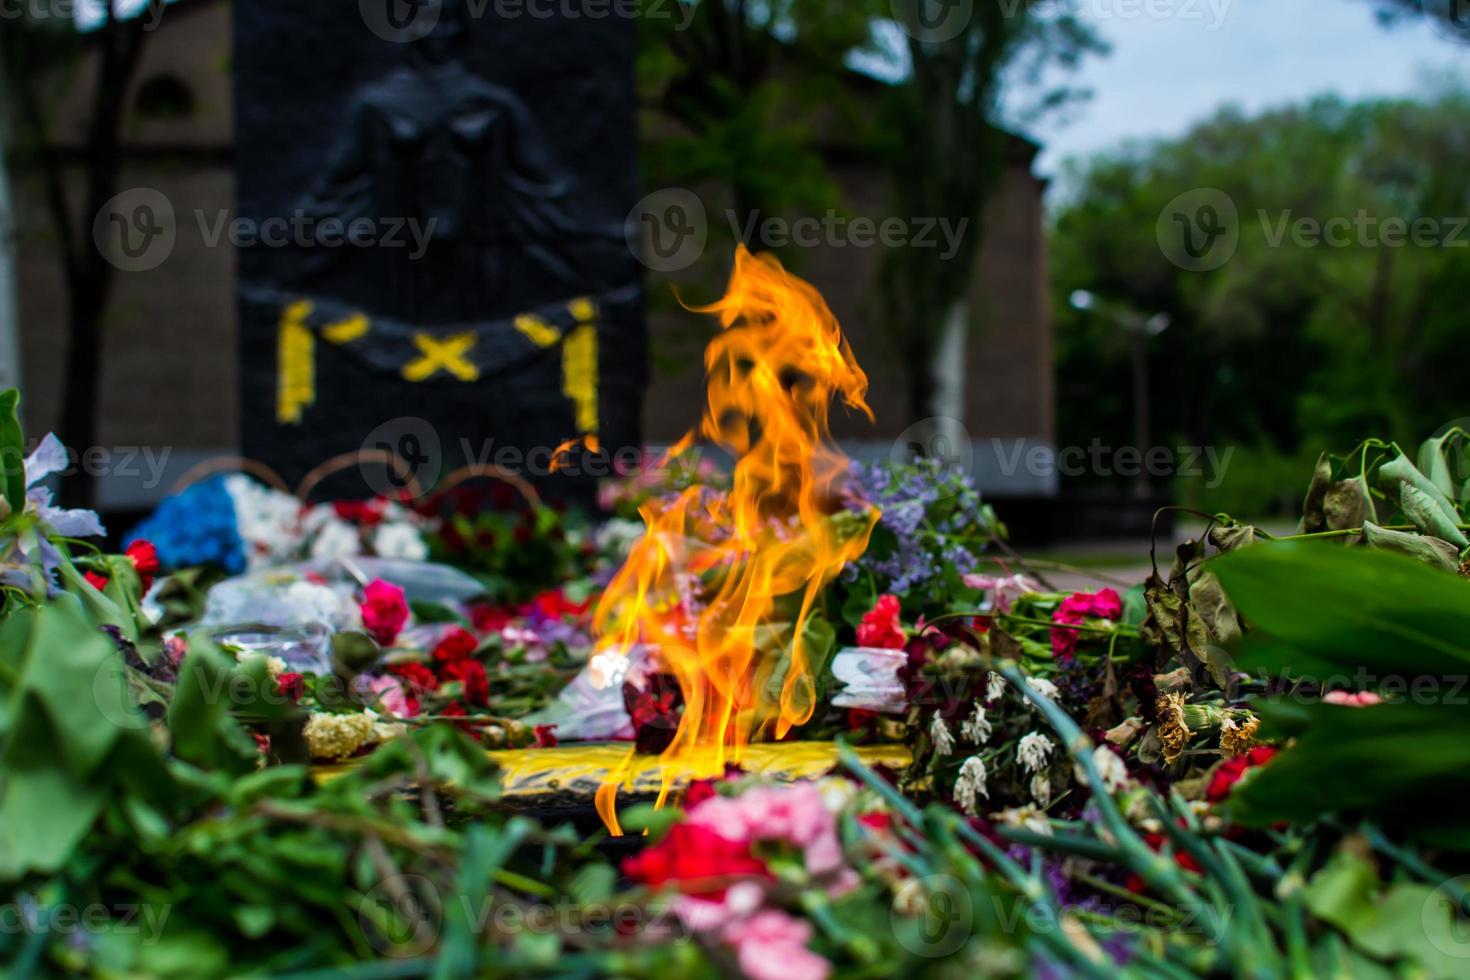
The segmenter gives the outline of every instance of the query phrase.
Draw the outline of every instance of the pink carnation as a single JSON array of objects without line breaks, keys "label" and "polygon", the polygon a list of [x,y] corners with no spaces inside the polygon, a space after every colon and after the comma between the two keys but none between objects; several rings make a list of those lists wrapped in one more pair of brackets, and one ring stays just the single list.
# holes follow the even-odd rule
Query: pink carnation
[{"label": "pink carnation", "polygon": [[825,980],[830,971],[830,964],[822,957],[806,948],[812,934],[811,925],[775,909],[764,909],[749,917],[736,919],[721,929],[721,937],[735,948],[741,971],[752,980]]},{"label": "pink carnation", "polygon": [[1364,692],[1352,693],[1341,690],[1329,692],[1322,697],[1322,703],[1358,708],[1376,705],[1382,703],[1382,697],[1373,692]]},{"label": "pink carnation", "polygon": [[368,583],[364,591],[364,600],[360,608],[364,627],[377,642],[385,646],[393,643],[409,618],[409,610],[404,590],[380,579]]},{"label": "pink carnation", "polygon": [[[1122,600],[1114,589],[1106,588],[1096,593],[1075,593],[1064,599],[1053,615],[1053,622],[1068,625],[1079,624],[1090,618],[1115,621],[1122,616]],[[1055,656],[1062,659],[1069,658],[1074,654],[1079,635],[1076,629],[1054,628],[1050,631],[1051,646]]]}]

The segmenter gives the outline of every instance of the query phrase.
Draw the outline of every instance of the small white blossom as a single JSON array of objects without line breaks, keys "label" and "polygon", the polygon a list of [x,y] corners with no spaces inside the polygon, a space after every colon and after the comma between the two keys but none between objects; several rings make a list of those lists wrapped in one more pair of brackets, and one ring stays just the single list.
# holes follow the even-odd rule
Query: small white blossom
[{"label": "small white blossom", "polygon": [[311,557],[318,559],[331,559],[353,557],[360,553],[361,547],[357,530],[341,520],[333,519],[324,523],[312,543],[310,550]]},{"label": "small white blossom", "polygon": [[1030,793],[1038,808],[1045,808],[1051,802],[1051,786],[1049,778],[1043,773],[1037,773],[1032,778],[1030,785]]},{"label": "small white blossom", "polygon": [[1028,677],[1027,682],[1031,689],[1042,695],[1050,700],[1055,701],[1059,700],[1060,696],[1059,692],[1055,684],[1045,678],[1037,677]]},{"label": "small white blossom", "polygon": [[988,673],[987,683],[986,700],[994,702],[1004,696],[1007,686],[1007,682],[1004,677],[996,672],[992,671]]},{"label": "small white blossom", "polygon": [[1017,752],[1018,761],[1028,771],[1034,772],[1044,767],[1047,763],[1049,755],[1054,746],[1050,739],[1038,732],[1032,732],[1024,736],[1020,741]]},{"label": "small white blossom", "polygon": [[965,813],[972,816],[977,815],[977,797],[982,796],[988,798],[987,771],[983,760],[978,756],[970,756],[962,765],[954,789],[954,799]]},{"label": "small white blossom", "polygon": [[1001,811],[995,815],[999,822],[1008,826],[1018,827],[1038,834],[1051,835],[1053,830],[1045,813],[1030,805]]},{"label": "small white blossom", "polygon": [[374,551],[378,557],[414,561],[423,561],[427,559],[429,550],[418,530],[408,523],[399,522],[382,524],[374,534],[372,542]]},{"label": "small white blossom", "polygon": [[962,737],[975,744],[982,745],[988,741],[992,732],[992,727],[986,716],[986,710],[982,704],[977,703],[974,707],[974,711],[971,717],[963,723],[961,731]]},{"label": "small white blossom", "polygon": [[948,755],[952,753],[954,748],[954,739],[947,725],[942,717],[936,714],[931,722],[929,729],[929,734],[935,750],[938,755]]},{"label": "small white blossom", "polygon": [[[1126,785],[1129,779],[1126,764],[1116,753],[1106,746],[1100,745],[1095,748],[1093,755],[1093,762],[1108,792],[1115,793]],[[1074,766],[1076,779],[1080,783],[1086,783],[1085,773],[1080,765]]]}]

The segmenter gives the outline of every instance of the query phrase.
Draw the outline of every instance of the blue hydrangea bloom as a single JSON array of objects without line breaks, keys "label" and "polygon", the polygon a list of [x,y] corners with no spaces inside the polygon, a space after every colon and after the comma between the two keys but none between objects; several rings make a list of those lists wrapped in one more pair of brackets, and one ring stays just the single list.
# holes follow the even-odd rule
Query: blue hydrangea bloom
[{"label": "blue hydrangea bloom", "polygon": [[127,537],[125,544],[143,538],[153,543],[164,569],[172,570],[205,564],[216,564],[230,574],[241,574],[246,568],[244,545],[238,531],[234,502],[225,485],[223,476],[216,476],[200,482],[164,500],[153,514],[137,526]]}]

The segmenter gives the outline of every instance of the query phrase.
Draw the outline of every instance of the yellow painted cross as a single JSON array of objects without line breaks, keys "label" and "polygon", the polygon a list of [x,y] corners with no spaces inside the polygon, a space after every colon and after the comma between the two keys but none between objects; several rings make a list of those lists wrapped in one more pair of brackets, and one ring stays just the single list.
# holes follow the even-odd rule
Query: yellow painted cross
[{"label": "yellow painted cross", "polygon": [[460,381],[473,382],[479,378],[479,369],[466,358],[472,352],[478,338],[477,332],[469,331],[440,339],[429,333],[416,332],[413,339],[422,356],[405,365],[401,373],[404,378],[412,382],[422,382],[440,370],[447,371]]}]

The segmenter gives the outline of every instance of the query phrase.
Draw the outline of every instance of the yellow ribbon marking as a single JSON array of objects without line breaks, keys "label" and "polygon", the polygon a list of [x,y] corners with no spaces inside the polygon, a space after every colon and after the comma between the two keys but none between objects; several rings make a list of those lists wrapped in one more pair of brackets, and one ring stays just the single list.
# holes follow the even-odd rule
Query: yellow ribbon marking
[{"label": "yellow ribbon marking", "polygon": [[365,314],[357,313],[343,320],[324,326],[321,332],[326,340],[336,345],[342,345],[357,340],[368,333],[370,324]]},{"label": "yellow ribbon marking", "polygon": [[307,321],[314,308],[310,301],[300,300],[285,306],[278,328],[278,394],[277,419],[280,424],[297,425],[301,423],[304,408],[315,403],[315,338]]},{"label": "yellow ribbon marking", "polygon": [[416,332],[413,339],[422,356],[404,366],[401,373],[404,378],[412,382],[422,382],[440,370],[447,371],[460,381],[471,382],[478,380],[480,371],[466,356],[473,350],[478,338],[476,331],[469,331],[440,339],[429,333]]},{"label": "yellow ribbon marking", "polygon": [[544,349],[552,346],[562,338],[559,330],[541,318],[531,314],[523,314],[515,318],[514,322],[515,328],[539,347]]}]

